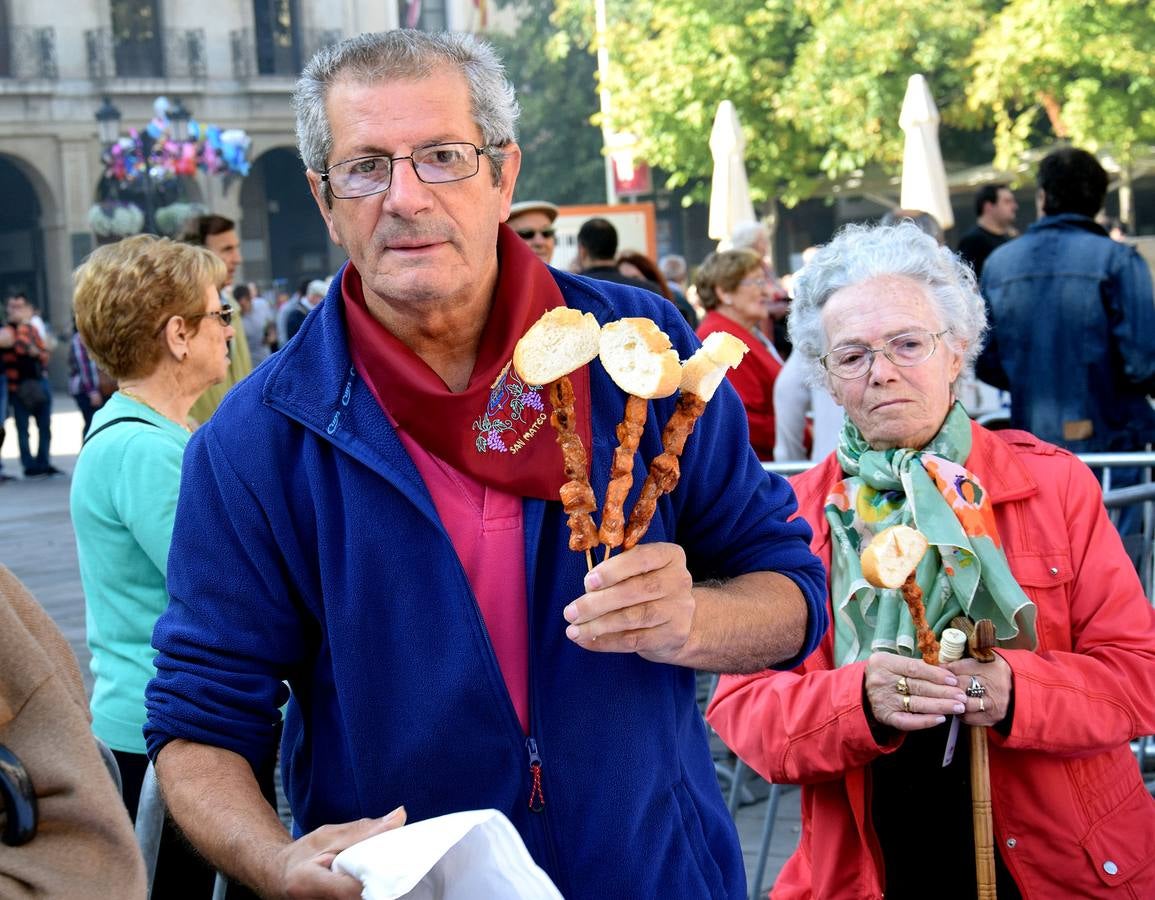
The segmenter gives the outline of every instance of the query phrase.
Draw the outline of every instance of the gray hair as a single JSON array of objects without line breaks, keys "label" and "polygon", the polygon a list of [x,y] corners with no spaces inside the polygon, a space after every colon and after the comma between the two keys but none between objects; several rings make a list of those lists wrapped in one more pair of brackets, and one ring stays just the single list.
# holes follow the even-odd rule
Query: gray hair
[{"label": "gray hair", "polygon": [[963,374],[970,370],[981,349],[987,321],[984,301],[978,292],[972,268],[909,220],[893,225],[848,225],[839,231],[830,243],[822,246],[806,266],[794,278],[794,298],[788,318],[788,330],[795,352],[802,353],[808,364],[811,383],[823,383],[825,372],[818,359],[829,350],[820,312],[833,294],[844,288],[881,276],[903,276],[925,286],[928,298],[944,328],[949,330],[942,340],[964,358]]},{"label": "gray hair", "polygon": [[659,269],[665,277],[669,280],[680,282],[686,277],[687,271],[687,263],[683,256],[676,254],[668,254],[660,258],[658,264]]},{"label": "gray hair", "polygon": [[739,223],[735,226],[731,235],[727,249],[737,250],[742,249],[752,249],[760,237],[769,242],[769,229],[764,223],[756,221],[745,221]]},{"label": "gray hair", "polygon": [[932,237],[940,244],[945,243],[945,234],[936,217],[930,213],[921,210],[913,209],[898,208],[887,211],[879,220],[878,224],[888,226],[895,225],[904,220],[909,220],[926,233]]},{"label": "gray hair", "polygon": [[513,87],[504,74],[504,67],[491,45],[467,33],[430,33],[414,30],[398,30],[363,34],[319,50],[306,65],[296,85],[291,101],[296,117],[296,126],[300,156],[308,168],[315,172],[325,172],[334,140],[325,107],[328,89],[343,79],[361,85],[397,80],[417,80],[430,77],[444,66],[460,72],[468,85],[473,119],[481,131],[486,156],[490,159],[495,185],[500,183],[504,153],[499,149],[515,141],[519,109]]}]

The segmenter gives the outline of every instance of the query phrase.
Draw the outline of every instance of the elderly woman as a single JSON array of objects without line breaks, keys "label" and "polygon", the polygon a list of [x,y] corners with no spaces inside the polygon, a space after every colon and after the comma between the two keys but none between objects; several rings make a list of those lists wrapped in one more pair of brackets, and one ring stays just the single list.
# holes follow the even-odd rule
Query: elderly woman
[{"label": "elderly woman", "polygon": [[[119,389],[97,413],[75,468],[71,491],[71,509],[87,611],[87,641],[92,653],[94,688],[91,704],[94,732],[112,748],[121,772],[126,805],[134,818],[147,760],[143,735],[145,686],[154,673],[151,636],[154,623],[167,604],[166,570],[191,406],[206,388],[223,380],[228,370],[231,309],[221,305],[219,290],[226,277],[225,265],[209,250],[150,236],[137,236],[97,249],[75,273],[75,311],[78,330],[93,360],[119,382]],[[153,896],[209,896],[214,873],[180,839],[165,828]]]},{"label": "elderly woman", "polygon": [[772,460],[775,441],[773,394],[774,383],[782,367],[782,360],[771,341],[762,330],[773,302],[772,285],[763,268],[761,256],[750,250],[732,250],[709,255],[699,269],[695,281],[700,301],[707,312],[696,331],[700,339],[718,331],[731,332],[751,348],[741,366],[730,371],[727,376],[740,396],[747,414],[751,444],[761,460]]},{"label": "elderly woman", "polygon": [[[776,898],[976,897],[968,740],[960,739],[945,766],[950,716],[988,731],[998,898],[1155,897],[1155,803],[1145,789],[1128,741],[1155,730],[1155,616],[1106,514],[1094,474],[1073,457],[1022,432],[989,432],[971,421],[954,398],[952,387],[979,350],[986,316],[968,267],[909,222],[893,227],[848,227],[798,277],[790,335],[847,414],[837,451],[795,481],[801,512],[815,530],[812,548],[829,566],[832,629],[818,651],[795,671],[723,678],[708,715],[729,745],[769,780],[803,784],[801,845],[784,867],[773,891]],[[916,525],[932,544],[916,571],[931,628],[939,635],[955,616],[993,620],[1000,643],[993,663],[966,659],[936,667],[919,659],[910,616],[896,591],[875,590],[863,579],[858,550],[878,531],[897,522]]]}]

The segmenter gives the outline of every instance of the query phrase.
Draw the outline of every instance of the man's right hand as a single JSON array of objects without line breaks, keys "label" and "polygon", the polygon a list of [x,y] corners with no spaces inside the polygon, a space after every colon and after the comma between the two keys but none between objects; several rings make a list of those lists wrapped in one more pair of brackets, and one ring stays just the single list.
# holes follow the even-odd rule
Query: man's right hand
[{"label": "man's right hand", "polygon": [[279,887],[272,896],[289,900],[303,900],[307,898],[319,900],[358,900],[362,894],[362,882],[348,874],[332,871],[330,867],[337,854],[352,845],[386,831],[402,826],[407,818],[404,808],[400,807],[387,815],[377,819],[364,819],[342,824],[323,826],[285,846],[275,861],[282,871]]},{"label": "man's right hand", "polygon": [[313,898],[320,900],[359,900],[363,887],[357,878],[329,869],[336,854],[357,842],[405,824],[405,809],[400,807],[384,817],[323,826],[293,841],[276,812],[262,794],[249,763],[242,756],[223,748],[177,739],[165,744],[156,757],[156,773],[170,813],[191,843],[216,868],[238,882],[251,886],[260,896],[282,900]]}]

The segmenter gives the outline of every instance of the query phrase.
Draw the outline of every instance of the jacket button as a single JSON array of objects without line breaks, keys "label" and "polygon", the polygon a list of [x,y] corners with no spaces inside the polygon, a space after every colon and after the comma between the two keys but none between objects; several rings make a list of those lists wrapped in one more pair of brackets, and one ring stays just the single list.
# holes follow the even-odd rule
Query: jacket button
[{"label": "jacket button", "polygon": [[1058,567],[1054,567],[1052,566],[1049,570],[1051,575],[1056,577],[1059,573],[1059,569]]},{"label": "jacket button", "polygon": [[1017,844],[1017,840],[1013,837],[1006,840],[1006,846],[1011,849],[1015,848]]},{"label": "jacket button", "polygon": [[1102,867],[1106,874],[1113,876],[1117,874],[1119,870],[1117,864],[1113,861],[1109,860],[1103,863]]}]

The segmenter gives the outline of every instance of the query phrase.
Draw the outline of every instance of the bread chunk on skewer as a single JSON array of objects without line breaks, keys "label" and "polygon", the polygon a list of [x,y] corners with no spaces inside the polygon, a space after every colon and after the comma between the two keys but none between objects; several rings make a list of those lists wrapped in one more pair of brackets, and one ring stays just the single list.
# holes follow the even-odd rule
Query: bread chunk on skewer
[{"label": "bread chunk on skewer", "polygon": [[916,629],[916,638],[922,659],[932,665],[939,665],[939,643],[927,622],[921,589],[915,579],[915,569],[929,546],[926,537],[910,526],[898,525],[883,530],[874,536],[861,555],[863,575],[874,587],[900,589]]},{"label": "bread chunk on skewer", "polygon": [[741,341],[723,331],[708,336],[703,345],[682,367],[679,396],[675,409],[663,430],[663,452],[652,461],[640,496],[630,516],[622,546],[627,550],[637,545],[648,529],[661,494],[672,492],[680,478],[680,455],[699,418],[730,368],[737,366],[749,348]]}]

